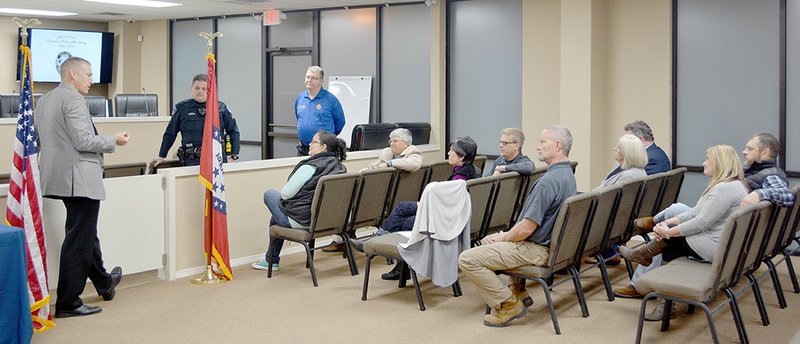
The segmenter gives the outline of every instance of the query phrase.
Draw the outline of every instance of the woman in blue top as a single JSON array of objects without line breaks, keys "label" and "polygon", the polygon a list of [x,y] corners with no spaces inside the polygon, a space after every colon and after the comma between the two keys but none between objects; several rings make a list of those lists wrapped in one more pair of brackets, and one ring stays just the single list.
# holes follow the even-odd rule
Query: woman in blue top
[{"label": "woman in blue top", "polygon": [[[341,162],[346,159],[346,145],[345,141],[328,132],[320,130],[314,136],[309,146],[309,157],[298,163],[290,174],[287,182],[280,192],[271,188],[264,193],[263,199],[271,214],[270,226],[275,225],[290,228],[309,228],[311,219],[311,204],[317,183],[322,176],[346,173],[346,168]],[[275,239],[270,244],[264,260],[252,264],[253,269],[267,270],[271,261],[273,271],[279,270],[280,253],[284,239]]]}]

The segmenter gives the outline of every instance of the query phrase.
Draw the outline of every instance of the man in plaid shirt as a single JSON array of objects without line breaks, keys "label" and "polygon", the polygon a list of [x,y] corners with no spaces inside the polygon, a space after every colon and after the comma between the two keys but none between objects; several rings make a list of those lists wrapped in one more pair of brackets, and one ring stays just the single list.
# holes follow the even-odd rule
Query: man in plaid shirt
[{"label": "man in plaid shirt", "polygon": [[788,182],[785,173],[777,165],[777,158],[779,146],[779,141],[772,134],[762,132],[754,134],[750,137],[743,151],[746,181],[749,187],[753,191],[742,200],[741,206],[757,203],[762,200],[767,200],[779,206],[786,207],[793,205],[795,196],[788,190]]}]

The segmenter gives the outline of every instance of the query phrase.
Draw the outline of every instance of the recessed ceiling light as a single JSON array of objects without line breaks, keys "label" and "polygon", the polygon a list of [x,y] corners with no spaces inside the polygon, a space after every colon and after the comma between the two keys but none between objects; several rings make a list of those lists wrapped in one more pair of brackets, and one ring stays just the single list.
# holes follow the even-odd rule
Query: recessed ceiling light
[{"label": "recessed ceiling light", "polygon": [[183,4],[178,3],[161,1],[143,0],[85,0],[83,1],[114,4],[135,6],[150,7],[160,8],[163,7],[179,6]]},{"label": "recessed ceiling light", "polygon": [[7,8],[0,8],[0,13],[16,14],[29,15],[54,16],[64,16],[77,15],[77,13],[68,12],[52,11],[41,10],[29,9]]}]

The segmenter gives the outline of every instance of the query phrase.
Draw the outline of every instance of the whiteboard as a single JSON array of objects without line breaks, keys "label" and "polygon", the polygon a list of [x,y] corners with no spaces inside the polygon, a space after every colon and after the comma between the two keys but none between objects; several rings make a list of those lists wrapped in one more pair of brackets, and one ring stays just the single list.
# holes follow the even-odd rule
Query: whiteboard
[{"label": "whiteboard", "polygon": [[349,148],[352,131],[355,125],[369,123],[369,117],[371,102],[371,76],[330,76],[329,81],[328,90],[336,96],[342,105],[346,120],[346,124],[338,137],[344,139]]}]

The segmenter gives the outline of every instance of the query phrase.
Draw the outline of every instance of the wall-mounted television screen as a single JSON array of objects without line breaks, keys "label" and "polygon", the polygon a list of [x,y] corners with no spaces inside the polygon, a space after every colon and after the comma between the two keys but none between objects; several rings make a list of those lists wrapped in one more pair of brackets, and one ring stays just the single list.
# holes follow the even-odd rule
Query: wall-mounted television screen
[{"label": "wall-mounted television screen", "polygon": [[[88,60],[92,64],[93,79],[95,83],[105,84],[111,83],[112,77],[113,54],[114,46],[114,32],[84,31],[32,28],[28,30],[28,45],[31,51],[33,73],[33,82],[60,82],[60,64],[70,57],[75,56]],[[17,73],[17,80],[19,80],[21,66],[18,62]],[[21,34],[17,40],[21,44]]]}]

